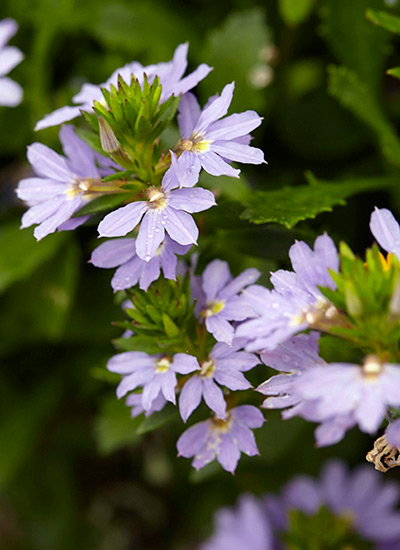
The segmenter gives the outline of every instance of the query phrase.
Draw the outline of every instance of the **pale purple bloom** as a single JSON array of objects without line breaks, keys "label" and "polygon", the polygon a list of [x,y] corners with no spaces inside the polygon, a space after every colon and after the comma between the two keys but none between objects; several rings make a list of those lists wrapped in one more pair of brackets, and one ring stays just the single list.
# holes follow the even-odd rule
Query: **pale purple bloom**
[{"label": "pale purple bloom", "polygon": [[132,62],[116,70],[104,84],[96,85],[85,83],[78,94],[73,97],[72,101],[77,106],[65,106],[46,116],[36,124],[35,131],[59,124],[73,119],[81,115],[80,111],[92,112],[93,102],[98,100],[101,104],[104,100],[100,87],[108,89],[111,84],[117,87],[119,74],[130,85],[132,74],[143,85],[145,73],[151,85],[155,76],[159,76],[162,88],[161,102],[165,102],[172,94],[176,96],[187,92],[198,84],[212,69],[205,64],[201,64],[193,73],[183,77],[187,67],[187,59],[188,43],[177,46],[172,61],[144,67],[139,62]]},{"label": "pale purple bloom", "polygon": [[225,420],[214,418],[193,425],[180,436],[177,443],[178,455],[187,458],[194,457],[192,464],[197,471],[205,466],[216,458],[223,468],[227,471],[234,473],[242,451],[249,456],[254,456],[259,454],[252,429],[261,427],[264,421],[261,411],[254,406],[243,405],[229,410]]},{"label": "pale purple bloom", "polygon": [[219,385],[224,386],[231,390],[235,391],[249,389],[251,385],[243,374],[259,363],[257,356],[243,351],[237,351],[243,346],[240,341],[233,342],[232,346],[222,343],[217,343],[212,349],[207,360],[201,363],[199,373],[194,373],[184,385],[180,393],[179,406],[181,417],[185,422],[201,402],[202,397],[210,409],[215,413],[218,418],[225,419],[226,405],[223,392]]},{"label": "pale purple bloom", "polygon": [[264,401],[262,407],[271,409],[292,407],[291,412],[296,412],[296,406],[301,402],[298,396],[294,393],[293,388],[294,381],[306,371],[310,368],[320,366],[326,365],[326,363],[319,355],[319,349],[318,342],[320,334],[314,331],[309,334],[302,334],[295,336],[279,345],[273,350],[265,351],[259,355],[264,364],[282,373],[271,377],[263,383],[256,390],[268,397]]},{"label": "pale purple bloom", "polygon": [[[391,541],[398,543],[400,538],[400,514],[394,510],[399,499],[399,489],[394,483],[386,482],[381,484],[381,476],[366,466],[362,466],[350,473],[341,461],[329,461],[323,469],[320,482],[307,476],[298,476],[285,487],[281,498],[272,497],[275,507],[280,505],[283,511],[300,510],[310,516],[318,512],[321,506],[325,506],[335,515],[339,517],[347,516],[351,521],[350,529],[361,535],[365,539],[379,544]],[[270,508],[271,496],[266,498],[267,508]]]},{"label": "pale purple bloom", "polygon": [[319,319],[329,318],[338,313],[335,307],[323,296],[318,287],[336,288],[328,270],[338,271],[339,265],[339,257],[335,246],[329,235],[323,234],[316,239],[313,251],[304,241],[296,242],[290,249],[289,254],[294,272],[280,270],[271,274],[271,280],[275,289],[270,290],[260,286],[254,285],[245,290],[242,296],[246,299],[255,312],[254,318],[241,324],[237,330],[236,336],[246,338],[250,341],[246,347],[247,351],[260,351],[272,349],[295,334],[304,330],[317,323]]},{"label": "pale purple bloom", "polygon": [[226,85],[220,96],[212,97],[202,112],[196,99],[193,94],[186,94],[182,97],[179,107],[178,122],[182,136],[180,147],[183,152],[178,159],[178,163],[189,169],[189,166],[198,171],[201,165],[209,173],[216,176],[223,175],[238,177],[241,170],[234,169],[228,162],[235,161],[243,163],[258,164],[264,162],[264,155],[261,150],[248,145],[249,139],[249,133],[260,125],[263,119],[254,111],[248,111],[223,118],[227,113],[233,95],[234,83]]},{"label": "pale purple bloom", "polygon": [[375,211],[371,214],[370,227],[372,233],[379,245],[387,252],[394,253],[400,260],[400,226],[391,212],[387,209],[381,209],[375,208]]},{"label": "pale purple bloom", "polygon": [[378,544],[392,541],[398,544],[400,540],[400,514],[395,508],[400,496],[399,488],[396,484],[389,481],[382,482],[381,476],[367,466],[358,467],[354,472],[349,473],[343,463],[336,461],[331,461],[324,467],[321,478],[321,491],[323,501],[331,511],[339,516],[348,513],[352,515],[354,528],[364,537]]},{"label": "pale purple bloom", "polygon": [[164,396],[161,390],[157,397],[155,397],[150,406],[148,410],[145,410],[142,403],[142,395],[139,393],[132,393],[128,395],[125,402],[128,407],[131,407],[131,417],[135,418],[144,412],[146,418],[155,412],[161,411],[167,403],[167,401]]},{"label": "pale purple bloom", "polygon": [[[73,126],[62,126],[59,136],[66,156],[61,156],[43,144],[37,143],[28,146],[28,159],[37,176],[21,180],[16,190],[17,196],[31,207],[22,217],[22,228],[28,227],[34,224],[38,224],[34,231],[35,237],[39,240],[58,229],[73,229],[85,222],[88,216],[70,219],[73,214],[94,197],[90,190],[92,183],[100,183],[103,175],[108,171],[104,168],[109,164],[109,159],[100,155],[94,151],[76,135]],[[97,165],[103,162],[103,170]]]},{"label": "pale purple bloom", "polygon": [[13,46],[7,46],[7,42],[17,32],[18,26],[16,22],[12,19],[7,18],[0,21],[0,105],[11,107],[15,107],[21,103],[23,95],[23,91],[20,85],[6,76],[13,68],[21,62],[24,56],[20,50]]},{"label": "pale purple bloom", "polygon": [[237,505],[235,509],[225,508],[217,512],[215,519],[215,533],[206,543],[202,545],[200,550],[273,550],[272,534],[270,524],[265,510],[261,502],[251,495],[245,494],[240,496]]},{"label": "pale purple bloom", "polygon": [[[323,369],[329,365],[318,355],[319,349],[318,342],[320,333],[312,332],[308,334],[297,335],[279,345],[275,349],[261,353],[260,357],[264,364],[282,373],[270,378],[258,387],[257,391],[267,396],[262,406],[266,408],[277,409],[285,409],[282,413],[283,418],[288,419],[297,415],[313,422],[318,422],[322,420],[317,411],[316,402],[312,400],[304,400],[297,392],[296,381],[311,369]],[[335,444],[343,438],[346,431],[355,425],[355,421],[353,411],[325,417],[314,433],[318,446],[325,446]]]},{"label": "pale purple bloom", "polygon": [[143,409],[147,411],[151,409],[153,403],[161,392],[167,401],[176,404],[175,389],[177,382],[176,374],[188,374],[199,368],[196,358],[184,353],[175,354],[172,360],[160,354],[154,355],[149,355],[144,352],[132,351],[134,352],[124,352],[114,356],[109,361],[107,367],[109,371],[123,375],[122,380],[117,388],[117,397],[120,398],[139,387],[143,387],[143,391],[141,395],[141,401]]},{"label": "pale purple bloom", "polygon": [[93,251],[90,262],[97,267],[104,268],[113,268],[118,267],[110,284],[115,291],[122,290],[135,286],[139,281],[140,288],[146,290],[153,281],[158,280],[161,268],[165,278],[169,279],[176,280],[177,254],[183,255],[189,250],[190,246],[183,246],[173,241],[166,235],[164,240],[158,248],[154,257],[148,262],[144,261],[136,255],[136,240],[131,238],[115,239],[109,240],[103,243]]},{"label": "pale purple bloom", "polygon": [[315,420],[324,421],[337,417],[352,415],[362,431],[373,434],[380,426],[385,416],[388,406],[400,407],[400,365],[380,362],[375,356],[367,356],[363,366],[343,363],[329,364],[322,368],[314,367],[308,370],[295,380],[292,387],[295,394],[304,403],[305,409],[309,408]]},{"label": "pale purple bloom", "polygon": [[253,317],[255,313],[244,297],[238,294],[247,286],[255,282],[260,277],[260,272],[254,268],[250,268],[241,273],[238,277],[232,278],[227,262],[217,259],[209,264],[204,271],[201,280],[191,289],[196,291],[194,297],[197,301],[195,313],[205,318],[206,329],[219,341],[231,344],[235,333],[231,321],[241,321]]},{"label": "pale purple bloom", "polygon": [[372,543],[375,550],[398,550],[400,546],[400,515],[396,508],[399,498],[399,489],[395,483],[388,481],[383,481],[380,475],[366,466],[362,466],[350,473],[342,462],[333,460],[325,465],[319,480],[303,475],[296,477],[285,486],[280,495],[265,494],[260,500],[246,494],[241,496],[235,509],[223,509],[216,513],[215,533],[200,550],[266,550],[283,548],[282,539],[286,534],[290,534],[290,512],[299,511],[313,518],[324,505],[332,515],[342,522],[345,517],[348,521],[348,531],[343,533],[344,537],[354,534],[358,535],[363,541]]},{"label": "pale purple bloom", "polygon": [[200,212],[215,205],[215,198],[212,192],[201,188],[191,189],[175,189],[179,185],[172,167],[165,174],[160,188],[150,187],[147,192],[147,200],[133,202],[107,215],[100,223],[98,229],[100,236],[112,237],[123,236],[134,229],[142,219],[136,243],[136,252],[139,258],[148,261],[155,256],[158,248],[165,238],[165,231],[176,242],[182,245],[195,245],[198,237],[198,229],[190,213]]},{"label": "pale purple bloom", "polygon": [[388,442],[391,446],[400,448],[400,418],[398,418],[388,424],[385,435]]}]

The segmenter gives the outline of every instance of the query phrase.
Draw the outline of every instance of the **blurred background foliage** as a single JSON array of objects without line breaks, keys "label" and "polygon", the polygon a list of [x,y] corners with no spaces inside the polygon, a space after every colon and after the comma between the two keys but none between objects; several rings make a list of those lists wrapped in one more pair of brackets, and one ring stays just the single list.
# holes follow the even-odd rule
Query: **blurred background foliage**
[{"label": "blurred background foliage", "polygon": [[[86,263],[96,242],[95,227],[83,227],[73,234],[57,233],[36,244],[31,230],[18,230],[23,207],[14,196],[15,183],[30,172],[25,159],[26,146],[37,139],[59,150],[56,127],[34,134],[32,127],[44,114],[69,103],[84,81],[102,83],[118,67],[133,60],[148,64],[170,59],[177,44],[188,40],[190,67],[205,61],[215,69],[198,87],[201,103],[234,79],[236,86],[231,112],[255,108],[264,118],[264,125],[255,132],[254,144],[264,150],[269,166],[245,167],[240,181],[204,175],[203,184],[217,191],[219,206],[202,216],[201,265],[218,256],[229,261],[234,273],[252,265],[261,268],[266,285],[269,270],[287,266],[287,249],[296,237],[311,240],[324,229],[338,241],[344,238],[359,253],[371,242],[367,220],[374,205],[391,206],[398,217],[400,213],[400,143],[397,130],[400,120],[400,83],[384,71],[400,63],[398,38],[366,19],[366,9],[384,9],[400,16],[398,2],[379,0],[192,0],[112,0],[2,0],[0,16],[16,18],[21,29],[11,43],[24,51],[26,58],[10,75],[24,87],[25,101],[16,109],[0,108],[0,546],[3,550],[112,550],[192,549],[210,532],[212,515],[216,507],[233,502],[240,491],[275,491],[297,472],[317,474],[322,463],[328,456],[341,456],[351,465],[361,462],[373,440],[353,430],[340,445],[316,451],[311,426],[298,419],[282,422],[277,412],[267,412],[267,423],[256,434],[262,456],[242,459],[233,478],[214,463],[196,474],[186,459],[176,459],[175,441],[184,428],[174,409],[147,419],[130,419],[129,410],[115,398],[116,379],[105,371],[106,360],[115,352],[110,340],[121,333],[110,321],[121,319],[121,309],[109,286],[111,275]],[[254,375],[253,383],[266,379],[266,367]],[[338,359],[339,350],[325,350],[325,357]],[[395,470],[389,476],[400,479]]]}]

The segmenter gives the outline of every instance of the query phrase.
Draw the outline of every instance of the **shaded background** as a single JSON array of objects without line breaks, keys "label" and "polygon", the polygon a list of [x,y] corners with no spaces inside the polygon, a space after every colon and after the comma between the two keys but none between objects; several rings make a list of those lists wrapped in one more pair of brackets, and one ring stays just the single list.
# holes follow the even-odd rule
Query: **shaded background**
[{"label": "shaded background", "polygon": [[[269,270],[287,266],[287,250],[295,238],[311,239],[325,229],[338,241],[344,237],[359,253],[371,242],[367,221],[374,205],[391,206],[397,216],[400,212],[400,187],[354,196],[348,203],[290,230],[278,225],[254,225],[238,218],[255,189],[267,191],[305,184],[305,169],[326,180],[397,174],[400,168],[383,156],[379,135],[343,106],[327,91],[327,67],[330,63],[343,64],[358,74],[391,121],[391,132],[400,119],[400,88],[397,80],[384,75],[385,69],[400,63],[394,38],[365,19],[366,7],[384,8],[400,15],[399,9],[380,0],[210,1],[158,0],[2,0],[0,18],[14,17],[21,28],[11,43],[25,52],[25,60],[9,75],[24,87],[25,101],[16,109],[0,108],[0,547],[4,550],[78,550],[90,548],[109,550],[191,549],[210,532],[212,514],[219,505],[232,503],[241,491],[275,491],[298,471],[317,475],[322,462],[329,456],[341,456],[352,465],[362,461],[373,440],[353,429],[339,445],[323,450],[314,449],[313,427],[299,419],[282,422],[278,413],[268,411],[266,425],[255,433],[262,456],[251,459],[243,457],[233,478],[215,463],[196,473],[185,459],[176,459],[175,441],[185,427],[175,412],[159,421],[166,423],[156,431],[150,423],[136,431],[142,419],[131,421],[128,409],[114,397],[117,379],[106,372],[105,364],[115,350],[109,341],[121,333],[110,322],[121,317],[120,298],[113,296],[109,285],[111,274],[86,264],[96,241],[95,226],[84,227],[73,233],[57,233],[36,244],[31,229],[18,230],[23,207],[14,196],[15,183],[30,172],[25,160],[26,145],[38,139],[59,151],[57,127],[34,134],[32,127],[45,114],[68,103],[84,82],[103,83],[116,68],[136,59],[145,64],[169,60],[179,42],[190,41],[189,62],[192,69],[203,61],[215,69],[197,88],[201,103],[234,79],[236,88],[231,112],[255,108],[264,118],[264,125],[255,132],[254,145],[263,149],[270,166],[244,167],[241,180],[203,178],[218,193],[220,206],[204,216],[201,265],[217,256],[229,261],[235,274],[249,266],[260,267],[266,284]],[[254,384],[265,379],[265,368],[253,374]],[[342,350],[325,349],[325,356],[338,358]],[[396,470],[388,476],[400,478]]]}]

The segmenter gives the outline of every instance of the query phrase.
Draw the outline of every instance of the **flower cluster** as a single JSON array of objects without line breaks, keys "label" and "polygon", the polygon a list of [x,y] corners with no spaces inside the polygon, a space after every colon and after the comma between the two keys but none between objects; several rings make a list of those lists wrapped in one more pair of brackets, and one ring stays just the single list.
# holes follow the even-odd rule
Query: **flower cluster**
[{"label": "flower cluster", "polygon": [[333,461],[324,466],[320,481],[304,476],[300,476],[292,480],[283,490],[280,496],[264,495],[260,500],[247,493],[241,496],[235,509],[223,509],[216,513],[214,534],[201,546],[201,550],[272,550],[276,548],[323,548],[327,550],[342,548],[368,548],[394,550],[400,548],[400,514],[394,509],[399,499],[398,486],[389,482],[382,483],[375,472],[365,467],[361,467],[349,473],[342,462]]},{"label": "flower cluster", "polygon": [[[161,412],[168,402],[177,405],[184,423],[199,409],[212,416],[189,427],[178,440],[178,454],[193,459],[194,468],[200,468],[216,458],[227,471],[234,472],[241,452],[252,456],[258,453],[252,430],[265,422],[250,380],[244,374],[261,363],[279,372],[255,389],[267,397],[261,407],[283,409],[283,418],[298,416],[319,424],[316,433],[317,445],[330,445],[342,439],[347,430],[357,424],[363,432],[375,433],[385,419],[394,420],[400,408],[400,357],[398,353],[400,310],[400,227],[389,210],[375,210],[371,217],[371,230],[379,245],[389,254],[385,259],[376,245],[367,251],[365,264],[343,243],[339,251],[327,233],[317,237],[312,248],[306,242],[295,242],[288,253],[294,271],[282,270],[271,273],[271,289],[255,284],[261,273],[252,267],[233,278],[226,260],[213,259],[200,275],[195,274],[194,256],[190,270],[176,257],[185,255],[198,242],[199,230],[193,215],[208,210],[216,204],[214,192],[197,186],[202,169],[212,175],[238,177],[240,172],[231,162],[258,164],[265,162],[262,150],[250,146],[251,134],[263,121],[254,111],[228,115],[235,83],[228,84],[202,108],[191,91],[212,69],[203,63],[186,77],[188,44],[181,44],[170,62],[144,67],[135,61],[115,71],[101,87],[86,83],[73,99],[74,106],[63,107],[48,115],[36,125],[38,130],[83,116],[92,130],[63,125],[59,135],[64,157],[39,142],[28,146],[28,159],[35,174],[19,182],[16,195],[29,206],[22,219],[22,227],[35,225],[34,234],[38,240],[57,230],[74,230],[95,214],[101,217],[98,227],[99,236],[106,239],[93,251],[90,262],[100,268],[116,268],[111,284],[114,291],[125,291],[129,298],[126,309],[129,320],[120,323],[129,335],[117,344],[122,352],[110,359],[108,369],[123,376],[116,395],[126,397],[133,416]],[[347,340],[354,352],[350,362],[328,362],[319,356],[319,346],[327,337]],[[400,419],[390,423],[383,446],[400,447]],[[164,130],[176,119],[181,134],[173,146],[164,147]],[[6,40],[12,30],[8,21],[2,31]],[[396,451],[389,451],[392,465],[397,464]]]}]

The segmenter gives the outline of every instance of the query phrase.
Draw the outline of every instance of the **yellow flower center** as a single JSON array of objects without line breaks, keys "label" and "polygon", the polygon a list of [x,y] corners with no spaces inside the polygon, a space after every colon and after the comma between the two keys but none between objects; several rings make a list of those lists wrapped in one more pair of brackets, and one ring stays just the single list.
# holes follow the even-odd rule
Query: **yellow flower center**
[{"label": "yellow flower center", "polygon": [[211,377],[213,373],[215,370],[215,365],[214,360],[210,359],[201,363],[201,367],[200,376],[204,378]]},{"label": "yellow flower center", "polygon": [[156,373],[158,374],[166,372],[170,369],[171,362],[167,357],[163,357],[163,358],[156,362]]},{"label": "yellow flower center", "polygon": [[201,311],[201,315],[204,317],[210,317],[217,314],[223,310],[225,306],[225,300],[221,300],[221,301],[208,302],[205,309]]},{"label": "yellow flower center", "polygon": [[187,151],[195,153],[200,153],[207,152],[210,148],[211,141],[204,139],[204,134],[193,133],[189,139],[182,139],[180,143],[180,150]]},{"label": "yellow flower center", "polygon": [[157,187],[150,187],[147,191],[147,203],[150,208],[160,210],[166,206],[167,202],[165,193],[161,189]]},{"label": "yellow flower center", "polygon": [[374,355],[368,355],[365,360],[362,369],[362,373],[365,379],[372,381],[375,381],[383,371],[384,368],[382,363],[380,362],[378,357]]}]

